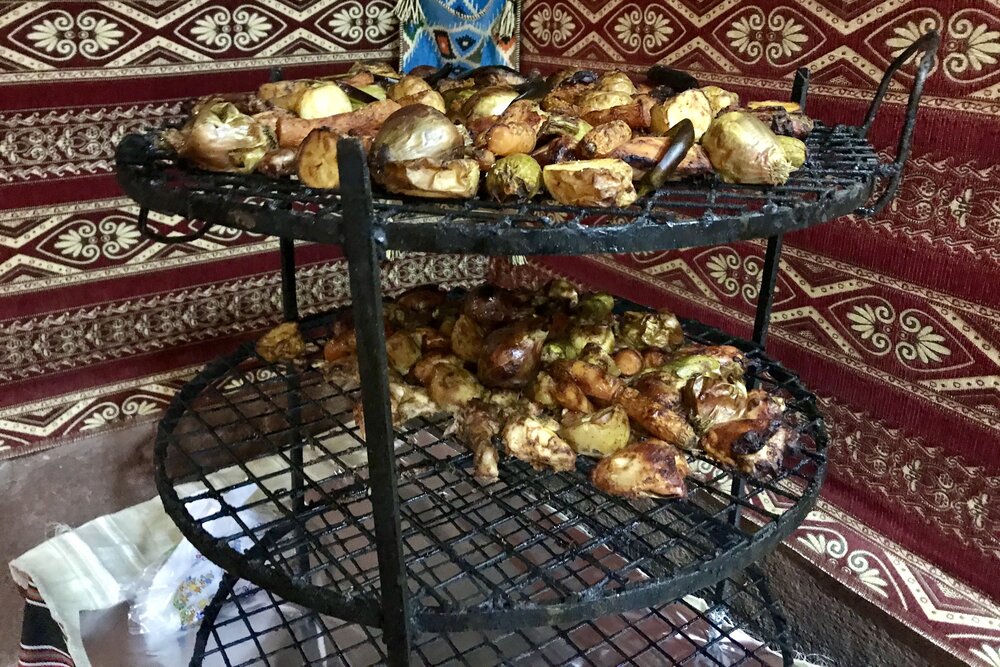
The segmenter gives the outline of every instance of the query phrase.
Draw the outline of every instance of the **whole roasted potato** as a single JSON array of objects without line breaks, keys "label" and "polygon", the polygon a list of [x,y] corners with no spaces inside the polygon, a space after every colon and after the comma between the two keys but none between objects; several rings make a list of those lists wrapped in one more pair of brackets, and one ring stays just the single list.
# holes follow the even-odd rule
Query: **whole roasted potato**
[{"label": "whole roasted potato", "polygon": [[531,198],[537,194],[541,188],[542,183],[541,178],[542,172],[538,162],[528,155],[517,153],[501,158],[488,172],[486,180],[486,188],[491,197],[499,202],[510,201],[523,201]]},{"label": "whole roasted potato", "polygon": [[496,330],[487,335],[478,362],[478,378],[486,387],[517,389],[528,386],[534,379],[540,364],[540,352],[548,331],[541,328],[540,321],[528,319]]},{"label": "whole roasted potato", "polygon": [[396,83],[390,86],[387,91],[389,99],[396,101],[400,101],[404,98],[432,90],[431,86],[422,78],[416,76],[408,75],[403,77]]},{"label": "whole roasted potato", "polygon": [[484,117],[500,116],[517,97],[518,93],[513,89],[505,87],[489,87],[477,91],[466,100],[462,108],[462,118],[464,122],[468,123]]},{"label": "whole roasted potato", "polygon": [[549,193],[562,204],[588,206],[628,206],[638,198],[632,180],[632,168],[623,161],[615,159],[597,159],[548,165],[543,168],[543,180]]},{"label": "whole roasted potato", "polygon": [[622,448],[628,444],[631,433],[628,414],[621,406],[615,405],[587,414],[569,412],[563,419],[560,434],[579,455],[601,458]]},{"label": "whole roasted potato", "polygon": [[306,89],[299,98],[294,110],[302,119],[312,119],[323,118],[333,115],[351,112],[353,108],[349,97],[336,83],[323,83]]},{"label": "whole roasted potato", "polygon": [[534,150],[537,137],[535,130],[528,124],[520,122],[500,122],[491,127],[483,133],[478,135],[476,141],[477,146],[488,150],[496,156],[501,157],[520,153],[527,154]]},{"label": "whole roasted potato", "polygon": [[708,98],[712,111],[713,117],[717,115],[722,111],[731,107],[738,107],[740,103],[739,95],[716,86],[705,86],[700,89]]},{"label": "whole roasted potato", "polygon": [[444,113],[446,112],[446,105],[444,99],[441,94],[433,90],[426,90],[414,94],[399,98],[396,100],[400,105],[404,107],[416,104],[423,104]]},{"label": "whole roasted potato", "polygon": [[629,77],[624,73],[615,71],[606,73],[599,78],[596,83],[596,88],[601,91],[622,93],[633,96],[636,92],[636,87]]},{"label": "whole roasted potato", "polygon": [[463,314],[457,318],[451,331],[451,350],[459,358],[467,362],[475,362],[483,351],[484,333],[481,327],[471,318]]},{"label": "whole roasted potato", "polygon": [[577,105],[582,115],[589,112],[602,110],[629,104],[632,100],[632,96],[626,93],[595,90],[584,94],[578,101]]},{"label": "whole roasted potato", "polygon": [[298,172],[300,181],[309,187],[337,189],[341,186],[338,161],[338,149],[337,144],[342,135],[327,128],[317,128],[310,132],[300,146],[297,154]]}]

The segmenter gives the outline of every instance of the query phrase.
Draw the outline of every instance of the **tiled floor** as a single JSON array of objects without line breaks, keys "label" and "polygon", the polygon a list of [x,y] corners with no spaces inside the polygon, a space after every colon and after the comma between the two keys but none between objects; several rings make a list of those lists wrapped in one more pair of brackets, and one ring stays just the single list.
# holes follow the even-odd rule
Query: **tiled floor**
[{"label": "tiled floor", "polygon": [[[151,464],[154,424],[143,424],[92,437],[22,459],[0,463],[0,560],[5,565],[0,580],[0,667],[14,666],[20,629],[20,596],[7,574],[6,563],[44,539],[51,523],[77,526],[93,518],[145,500],[155,495]],[[804,652],[828,656],[830,665],[849,667],[944,667],[961,664],[789,552],[772,555],[767,564],[774,587],[788,609],[799,642]],[[121,660],[95,659],[93,667],[116,667]]]}]

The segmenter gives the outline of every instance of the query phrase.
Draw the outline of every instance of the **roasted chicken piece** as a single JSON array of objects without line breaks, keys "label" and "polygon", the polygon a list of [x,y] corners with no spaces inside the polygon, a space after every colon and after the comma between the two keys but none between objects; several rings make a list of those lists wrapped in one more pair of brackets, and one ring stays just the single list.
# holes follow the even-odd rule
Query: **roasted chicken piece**
[{"label": "roasted chicken piece", "polygon": [[747,411],[747,391],[744,382],[729,382],[717,377],[703,375],[690,379],[682,391],[683,402],[690,419],[699,432],[703,432],[720,423],[738,419]]},{"label": "roasted chicken piece", "polygon": [[560,424],[551,418],[540,416],[523,416],[519,415],[509,418],[504,426],[502,435],[507,453],[532,465],[536,470],[549,469],[563,472],[573,470],[576,462],[576,453],[558,434]]},{"label": "roasted chicken piece", "polygon": [[461,360],[454,356],[438,354],[432,354],[424,357],[413,365],[410,375],[426,388],[430,397],[441,409],[452,411],[474,399],[482,397],[485,393],[484,387],[478,382],[473,374],[465,368]]},{"label": "roasted chicken piece", "polygon": [[684,479],[690,470],[681,452],[666,442],[653,439],[630,444],[602,459],[592,471],[591,480],[595,487],[608,494],[629,497],[646,497],[677,498],[686,496],[687,491]]},{"label": "roasted chicken piece", "polygon": [[498,454],[493,442],[494,438],[500,435],[503,425],[503,407],[477,398],[458,408],[454,415],[453,430],[460,441],[473,452],[473,473],[476,478],[486,482],[498,479]]},{"label": "roasted chicken piece", "polygon": [[555,362],[549,366],[549,371],[557,381],[567,381],[576,384],[588,396],[606,404],[612,403],[625,387],[623,382],[598,366],[578,360],[564,360]]},{"label": "roasted chicken piece", "polygon": [[[392,423],[394,427],[398,427],[415,418],[440,413],[441,409],[433,402],[424,388],[407,383],[401,378],[391,374],[389,381],[389,394]],[[353,413],[361,438],[365,439],[365,426],[363,404],[359,401],[354,404]]]},{"label": "roasted chicken piece", "polygon": [[751,475],[777,471],[786,452],[797,444],[797,433],[782,423],[784,405],[782,400],[758,389],[748,392],[747,402],[748,408],[739,419],[718,424],[708,430],[701,438],[701,446],[710,457],[723,465]]},{"label": "roasted chicken piece", "polygon": [[537,374],[532,391],[532,399],[539,404],[547,408],[557,408],[561,407],[578,413],[589,413],[593,411],[593,407],[586,395],[576,383],[564,377],[557,381],[549,374],[543,371]]},{"label": "roasted chicken piece", "polygon": [[615,402],[625,408],[630,418],[653,436],[675,446],[690,450],[697,442],[696,434],[686,419],[669,404],[660,403],[653,399],[645,396],[632,387],[625,387],[615,399]]}]

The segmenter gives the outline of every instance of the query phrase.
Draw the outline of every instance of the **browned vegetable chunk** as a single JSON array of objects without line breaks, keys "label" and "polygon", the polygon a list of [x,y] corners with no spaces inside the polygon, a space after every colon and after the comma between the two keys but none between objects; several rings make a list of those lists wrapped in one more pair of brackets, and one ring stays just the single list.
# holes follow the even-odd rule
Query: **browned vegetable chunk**
[{"label": "browned vegetable chunk", "polygon": [[382,168],[379,179],[389,192],[429,198],[450,198],[461,199],[474,197],[479,187],[480,171],[478,161],[471,159],[460,159],[446,160],[430,158],[417,159],[386,163]]},{"label": "browned vegetable chunk", "polygon": [[300,332],[297,322],[285,322],[270,330],[259,339],[256,344],[257,354],[266,361],[270,362],[291,361],[305,355],[306,344]]},{"label": "browned vegetable chunk", "polygon": [[256,171],[269,177],[276,178],[287,176],[296,173],[297,167],[297,152],[292,149],[276,149],[265,154],[255,167]]},{"label": "browned vegetable chunk", "polygon": [[595,127],[582,138],[577,146],[577,155],[582,159],[602,158],[607,156],[617,147],[631,139],[632,135],[632,130],[626,122],[619,120],[615,120]]},{"label": "browned vegetable chunk", "polygon": [[486,336],[478,362],[478,376],[484,385],[495,388],[522,388],[530,384],[534,378],[539,366],[541,348],[547,334],[538,321],[523,320],[492,332]]}]

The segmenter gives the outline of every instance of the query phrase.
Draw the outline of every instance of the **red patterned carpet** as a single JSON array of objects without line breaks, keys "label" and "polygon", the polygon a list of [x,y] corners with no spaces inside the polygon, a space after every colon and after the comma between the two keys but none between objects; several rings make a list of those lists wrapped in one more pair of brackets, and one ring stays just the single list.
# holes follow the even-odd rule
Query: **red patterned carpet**
[{"label": "red patterned carpet", "polygon": [[[1000,6],[993,0],[918,5],[906,0],[821,1],[741,3],[736,0],[523,0],[522,67],[548,70],[588,62],[638,71],[657,60],[693,71],[704,81],[761,97],[783,97],[796,67],[814,70],[809,112],[829,122],[858,122],[885,65],[927,27],[942,31],[942,54],[924,97],[914,154],[893,208],[875,220],[843,220],[787,238],[770,348],[819,392],[834,436],[834,463],[824,503],[789,543],[834,576],[973,664],[1000,665],[1000,612],[988,596],[1000,597],[1000,509],[1000,350],[1000,298],[1000,192],[996,136],[1000,127]],[[130,418],[154,419],[181,382],[200,365],[278,318],[275,242],[245,233],[216,229],[198,242],[167,247],[141,239],[133,224],[136,208],[122,198],[113,178],[113,148],[122,134],[176,119],[183,99],[204,93],[253,89],[276,64],[292,76],[326,72],[363,58],[393,59],[396,33],[390,0],[164,0],[160,2],[11,2],[0,4],[0,403],[0,459],[24,454]],[[747,334],[761,263],[761,245],[750,243],[656,255],[544,261],[548,269]],[[303,247],[303,310],[316,309],[345,298],[345,276],[332,249]],[[402,258],[387,278],[392,287],[481,276],[482,259]],[[909,67],[892,90],[874,136],[879,147],[890,151],[913,68]],[[166,229],[188,230],[190,222],[153,218]]]}]

